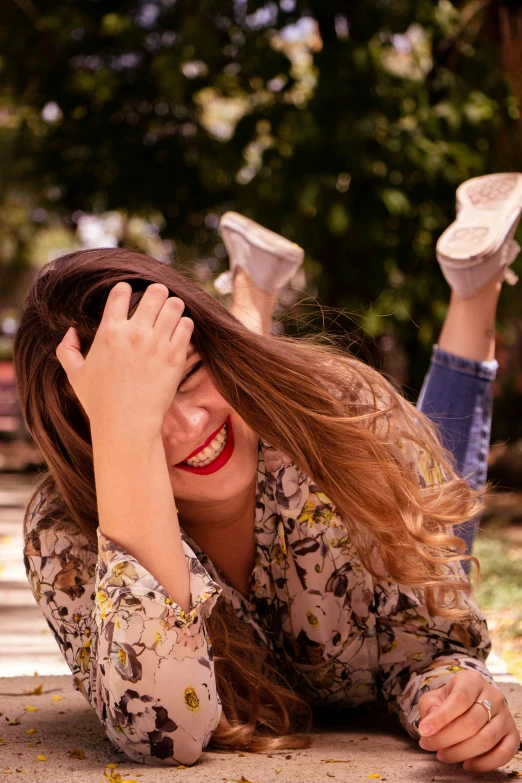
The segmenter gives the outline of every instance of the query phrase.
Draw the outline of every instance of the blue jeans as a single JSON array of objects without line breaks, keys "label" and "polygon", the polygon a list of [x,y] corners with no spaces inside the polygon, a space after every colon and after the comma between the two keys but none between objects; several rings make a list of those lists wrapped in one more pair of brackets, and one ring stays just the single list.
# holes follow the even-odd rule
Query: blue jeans
[{"label": "blue jeans", "polygon": [[[417,404],[418,408],[438,425],[441,442],[454,455],[458,471],[474,489],[482,487],[486,480],[492,413],[492,388],[498,366],[496,360],[481,362],[466,359],[442,350],[434,345],[430,366],[422,387]],[[470,555],[480,518],[455,526],[455,533],[466,541],[466,552]]]}]

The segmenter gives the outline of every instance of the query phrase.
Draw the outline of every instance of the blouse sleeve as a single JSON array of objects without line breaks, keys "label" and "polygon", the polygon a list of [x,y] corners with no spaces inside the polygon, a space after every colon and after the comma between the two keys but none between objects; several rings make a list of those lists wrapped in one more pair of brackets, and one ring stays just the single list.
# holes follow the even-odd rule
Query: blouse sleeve
[{"label": "blouse sleeve", "polygon": [[375,586],[375,599],[381,693],[397,712],[402,723],[411,736],[417,737],[420,718],[418,703],[423,693],[441,687],[458,672],[465,670],[476,670],[490,683],[495,684],[484,662],[491,648],[486,622],[472,597],[466,597],[469,615],[465,620],[456,622],[444,617],[431,615],[424,604],[421,591],[381,580]]},{"label": "blouse sleeve", "polygon": [[32,591],[73,674],[74,683],[96,711],[110,740],[131,759],[140,762],[166,765],[193,764],[208,743],[221,718],[221,703],[217,692],[211,646],[205,623],[221,591],[202,566],[189,546],[183,542],[190,579],[190,610],[186,614],[168,595],[165,590],[139,562],[99,532],[99,550],[80,533],[70,532],[56,521],[35,511],[27,522],[24,552],[26,570]]},{"label": "blouse sleeve", "polygon": [[[384,697],[397,712],[403,725],[411,736],[417,737],[420,718],[418,703],[423,693],[441,687],[457,673],[464,670],[478,671],[488,683],[495,684],[485,664],[491,645],[486,621],[472,596],[461,595],[467,619],[457,621],[430,614],[424,602],[423,591],[383,580],[375,583],[375,599],[381,688]],[[436,484],[443,484],[448,478],[443,468],[436,463],[429,452],[405,440],[401,445],[412,458],[411,464],[421,486],[426,487]],[[448,563],[446,568],[457,580],[464,581],[468,579],[459,562]]]}]

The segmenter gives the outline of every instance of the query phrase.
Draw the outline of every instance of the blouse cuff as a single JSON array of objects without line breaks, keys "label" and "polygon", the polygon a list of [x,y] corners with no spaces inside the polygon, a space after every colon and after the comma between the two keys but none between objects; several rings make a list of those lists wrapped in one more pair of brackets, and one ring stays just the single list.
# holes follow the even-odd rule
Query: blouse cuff
[{"label": "blouse cuff", "polygon": [[484,663],[477,658],[457,658],[453,663],[448,663],[439,667],[427,669],[414,673],[411,677],[402,697],[399,702],[401,722],[411,736],[418,739],[419,735],[418,727],[421,719],[418,704],[421,697],[424,693],[438,689],[451,680],[458,672],[467,670],[478,671],[488,683],[495,685],[491,674]]},{"label": "blouse cuff", "polygon": [[189,626],[197,622],[199,617],[205,618],[209,616],[218,598],[223,590],[210,576],[188,544],[182,539],[189,575],[190,609],[187,613],[171,598],[163,586],[128,552],[103,534],[98,527],[98,551],[97,584],[95,606],[102,618],[110,612],[115,601],[123,593],[139,599],[152,599],[168,607],[174,618],[174,625],[179,628]]}]

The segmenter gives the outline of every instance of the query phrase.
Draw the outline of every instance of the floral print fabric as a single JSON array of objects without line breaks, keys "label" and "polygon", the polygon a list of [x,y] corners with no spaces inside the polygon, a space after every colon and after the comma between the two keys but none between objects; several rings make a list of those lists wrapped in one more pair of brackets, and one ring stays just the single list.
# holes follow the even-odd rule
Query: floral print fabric
[{"label": "floral print fabric", "polygon": [[[228,584],[198,545],[183,532],[183,540],[190,576],[191,610],[186,614],[137,560],[99,533],[98,550],[79,533],[73,533],[46,513],[44,500],[34,506],[26,524],[25,563],[32,591],[73,674],[74,683],[96,711],[113,743],[134,761],[162,764],[193,764],[208,743],[220,719],[221,705],[216,686],[211,643],[204,622],[217,600],[227,600],[242,619],[252,625],[260,641],[294,669],[298,690],[316,705],[354,706],[384,697],[396,711],[407,731],[416,737],[419,719],[418,702],[423,692],[440,687],[458,671],[474,668],[491,683],[492,679],[484,664],[490,645],[486,624],[473,599],[468,597],[469,619],[459,624],[428,614],[419,590],[374,579],[361,564],[344,524],[330,500],[289,458],[260,441],[255,529],[256,560],[247,597]],[[428,454],[418,449],[411,465],[423,486],[444,481]],[[450,566],[464,578],[459,564]]]}]

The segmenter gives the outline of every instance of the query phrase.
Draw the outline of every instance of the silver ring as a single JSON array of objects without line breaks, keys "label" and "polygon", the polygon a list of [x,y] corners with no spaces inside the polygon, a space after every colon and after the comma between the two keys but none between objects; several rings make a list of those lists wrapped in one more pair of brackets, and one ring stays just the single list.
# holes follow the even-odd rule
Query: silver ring
[{"label": "silver ring", "polygon": [[488,714],[488,723],[491,721],[492,717],[492,711],[493,707],[492,703],[488,700],[486,699],[482,699],[484,700],[478,700],[474,703],[479,704],[480,704],[487,710]]}]

